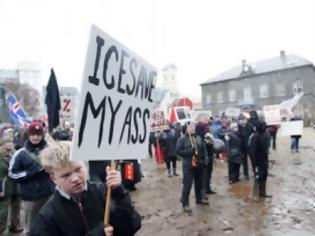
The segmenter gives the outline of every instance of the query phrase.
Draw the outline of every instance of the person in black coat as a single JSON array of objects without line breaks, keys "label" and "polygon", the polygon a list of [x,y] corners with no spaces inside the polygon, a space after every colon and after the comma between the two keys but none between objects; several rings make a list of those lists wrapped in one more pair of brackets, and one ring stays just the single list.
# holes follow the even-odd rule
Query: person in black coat
[{"label": "person in black coat", "polygon": [[28,235],[31,223],[41,207],[44,205],[53,192],[55,187],[48,174],[40,163],[39,154],[46,148],[47,144],[44,138],[44,132],[42,124],[37,121],[33,121],[31,125],[28,128],[28,138],[23,148],[21,148],[12,156],[9,167],[9,177],[20,184],[23,202],[25,222],[25,233]]},{"label": "person in black coat", "polygon": [[154,146],[155,140],[155,134],[154,132],[150,132],[149,137],[148,149],[148,153],[150,158],[153,158],[152,147],[153,144]]},{"label": "person in black coat", "polygon": [[[165,135],[163,150],[165,158],[167,170],[168,170],[168,176],[171,177],[172,177],[172,172],[174,176],[178,176],[177,171],[176,173],[177,161],[176,147],[178,138],[176,132],[176,127],[170,127],[170,129],[164,131]],[[171,166],[172,164],[172,168],[171,170]]]},{"label": "person in black coat", "polygon": [[259,120],[259,118],[257,112],[254,110],[253,110],[249,112],[250,117],[243,128],[241,128],[240,131],[243,137],[243,142],[246,146],[244,150],[243,160],[243,164],[244,176],[247,181],[249,179],[248,162],[248,157],[247,159],[248,155],[251,161],[253,174],[255,172],[254,169],[253,161],[251,157],[251,155],[249,155],[249,145],[251,136],[255,133],[256,128],[256,124]]},{"label": "person in black coat", "polygon": [[[242,154],[243,159],[242,163],[243,165],[243,169],[244,179],[249,180],[248,160],[248,144],[250,136],[255,132],[253,121],[252,122],[248,122],[246,118],[242,113],[239,117],[238,121],[239,127],[239,132],[241,137],[242,145],[242,150],[243,156]],[[252,168],[253,172],[254,172],[253,165]]]},{"label": "person in black coat", "polygon": [[202,172],[207,155],[205,146],[203,142],[200,137],[195,135],[195,126],[192,122],[187,124],[186,133],[180,139],[177,144],[176,151],[178,155],[182,157],[183,171],[183,186],[181,198],[180,200],[183,206],[184,212],[190,212],[192,211],[189,205],[189,199],[190,191],[194,181],[196,204],[203,204],[208,206],[209,202],[202,198],[202,184],[203,172]]},{"label": "person in black coat", "polygon": [[213,149],[212,140],[209,135],[210,130],[208,116],[205,114],[200,114],[197,118],[198,123],[197,123],[195,131],[196,135],[199,136],[203,144],[206,148],[207,154],[203,167],[202,166],[199,168],[203,168],[203,175],[202,179],[203,185],[202,192],[203,198],[207,199],[206,193],[207,194],[215,194],[216,192],[212,190],[210,185],[211,181],[212,172],[213,166],[213,155],[214,151]]},{"label": "person in black coat", "polygon": [[269,158],[268,155],[269,153],[270,137],[267,131],[266,132],[267,127],[266,123],[264,121],[258,120],[256,123],[256,131],[252,137],[250,143],[249,151],[252,158],[253,163],[255,172],[255,184],[258,184],[259,194],[260,197],[270,197],[270,196],[266,194],[266,184],[268,173],[268,162]]},{"label": "person in black coat", "polygon": [[206,194],[216,194],[216,192],[212,189],[211,185],[211,181],[213,169],[214,153],[213,140],[213,136],[210,135],[210,133],[207,133],[204,138],[205,142],[206,150],[207,150],[208,164],[206,168],[205,180],[204,187]]},{"label": "person in black coat", "polygon": [[[135,234],[141,227],[141,217],[132,205],[128,194],[121,184],[121,177],[119,171],[106,168],[106,186],[100,182],[91,182],[87,181],[87,170],[83,161],[69,161],[70,144],[66,143],[59,143],[45,149],[41,155],[41,161],[46,170],[50,173],[53,180],[57,185],[56,190],[52,197],[41,209],[35,218],[30,231],[31,236],[93,236],[109,235],[120,236],[130,236]],[[111,202],[109,225],[104,226],[104,208],[106,204],[106,197],[107,186],[112,187]]]},{"label": "person in black coat", "polygon": [[238,125],[232,122],[231,127],[231,132],[227,133],[225,137],[227,145],[228,155],[227,153],[228,159],[228,171],[229,183],[231,184],[235,183],[239,181],[240,165],[242,164],[243,160],[242,143],[241,139],[241,135],[238,129]]}]

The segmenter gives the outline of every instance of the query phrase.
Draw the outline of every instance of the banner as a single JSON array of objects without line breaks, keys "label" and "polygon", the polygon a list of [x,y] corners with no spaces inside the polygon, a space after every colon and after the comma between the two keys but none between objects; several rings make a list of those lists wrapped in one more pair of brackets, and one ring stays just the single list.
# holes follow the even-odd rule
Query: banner
[{"label": "banner", "polygon": [[303,121],[301,120],[297,120],[299,121],[295,121],[283,122],[281,124],[281,134],[284,136],[298,135],[302,135],[303,133]]},{"label": "banner", "polygon": [[81,90],[81,94],[78,114],[76,119],[73,144],[71,155],[71,160],[104,160],[137,159],[144,158],[147,151],[151,121],[151,117],[153,105],[153,93],[155,89],[157,70],[134,53],[102,31],[95,26],[92,26],[90,36]]},{"label": "banner", "polygon": [[241,110],[238,108],[226,108],[225,113],[225,115],[229,117],[233,117],[237,118],[240,114]]},{"label": "banner", "polygon": [[263,106],[263,111],[266,123],[268,124],[266,125],[279,125],[281,122],[280,106],[278,105],[265,105],[267,106]]}]

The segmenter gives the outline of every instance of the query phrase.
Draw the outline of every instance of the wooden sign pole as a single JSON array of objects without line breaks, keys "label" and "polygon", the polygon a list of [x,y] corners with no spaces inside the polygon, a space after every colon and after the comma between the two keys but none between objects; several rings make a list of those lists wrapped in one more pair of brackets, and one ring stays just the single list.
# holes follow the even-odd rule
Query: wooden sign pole
[{"label": "wooden sign pole", "polygon": [[[107,190],[106,198],[106,202],[104,216],[104,224],[106,226],[104,227],[109,226],[110,213],[110,209],[111,195],[112,187],[108,187]],[[111,160],[111,168],[109,169],[114,170],[116,169],[115,162],[114,160]]]}]

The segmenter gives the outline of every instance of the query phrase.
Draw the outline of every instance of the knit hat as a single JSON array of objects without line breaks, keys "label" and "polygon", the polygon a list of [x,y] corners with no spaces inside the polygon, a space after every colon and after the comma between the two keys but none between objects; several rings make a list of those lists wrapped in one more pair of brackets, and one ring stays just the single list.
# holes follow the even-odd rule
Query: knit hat
[{"label": "knit hat", "polygon": [[41,123],[37,122],[33,122],[29,125],[28,129],[29,135],[43,135],[43,127]]}]

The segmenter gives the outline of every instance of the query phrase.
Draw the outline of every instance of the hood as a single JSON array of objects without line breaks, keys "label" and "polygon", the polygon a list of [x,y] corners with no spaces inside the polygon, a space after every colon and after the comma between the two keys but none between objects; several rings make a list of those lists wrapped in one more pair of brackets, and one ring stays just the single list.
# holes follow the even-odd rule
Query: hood
[{"label": "hood", "polygon": [[256,131],[261,134],[265,132],[267,128],[266,122],[261,120],[258,120],[256,123]]}]

